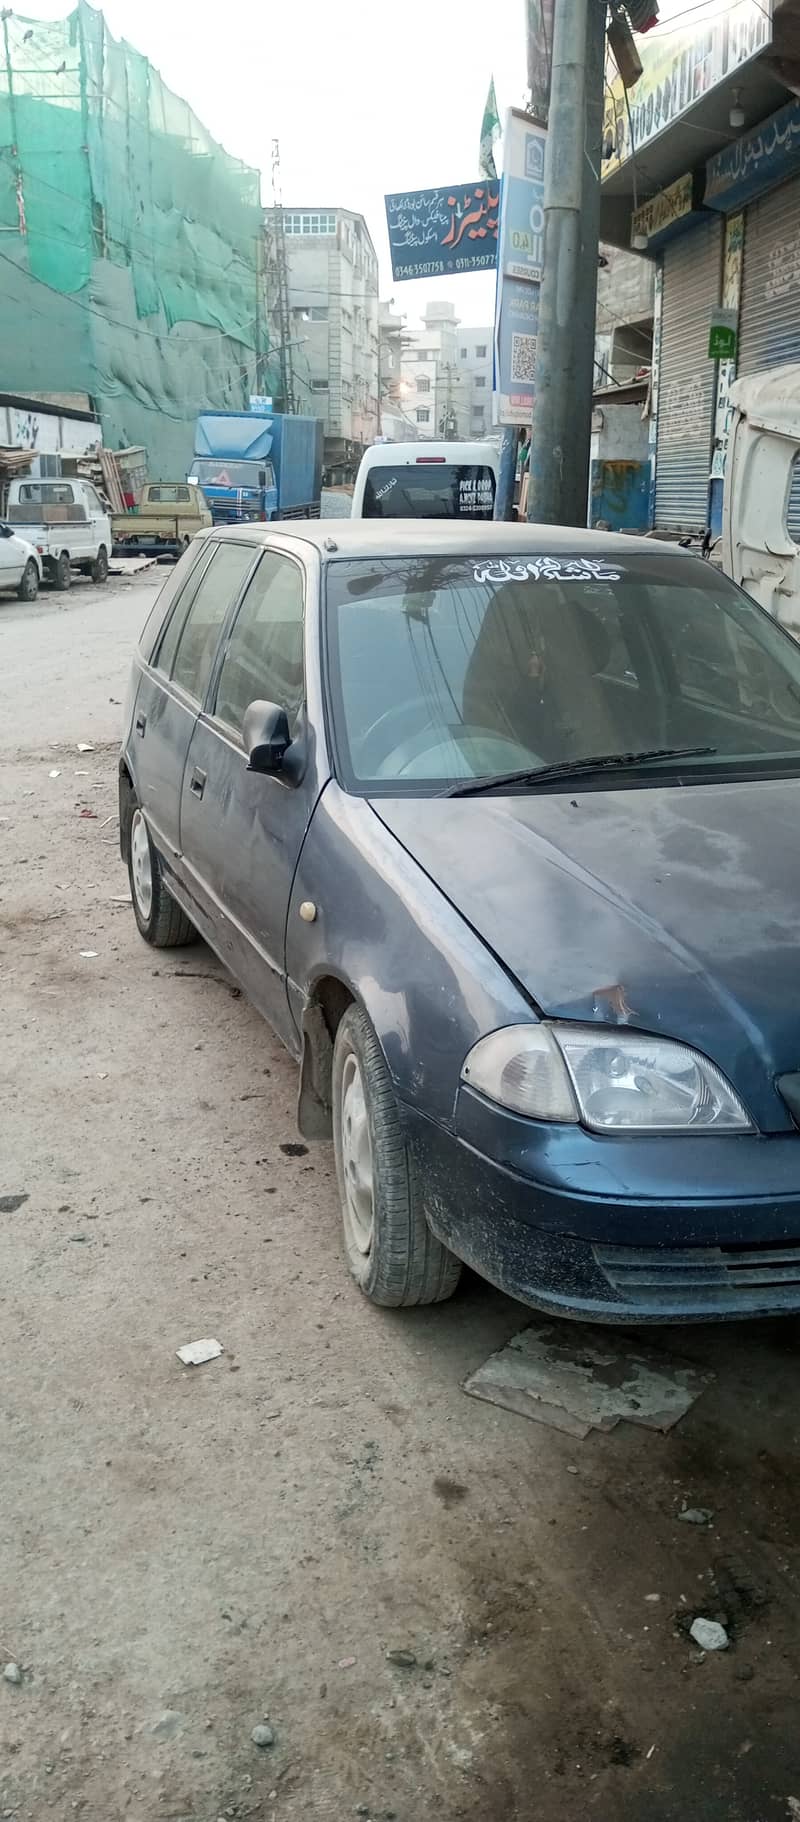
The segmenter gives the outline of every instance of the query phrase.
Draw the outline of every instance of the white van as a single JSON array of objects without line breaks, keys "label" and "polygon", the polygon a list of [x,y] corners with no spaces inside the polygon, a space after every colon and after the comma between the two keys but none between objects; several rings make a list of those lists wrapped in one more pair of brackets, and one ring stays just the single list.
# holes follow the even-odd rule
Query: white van
[{"label": "white van", "polygon": [[81,571],[99,584],[106,581],[112,543],[111,522],[106,508],[90,481],[76,478],[17,479],[10,482],[6,517],[14,532],[32,544],[41,559],[45,578],[61,590],[70,588],[73,570]]},{"label": "white van", "polygon": [[488,442],[430,442],[378,444],[364,452],[354,487],[351,516],[360,519],[395,518],[492,520],[498,472],[498,451]]}]

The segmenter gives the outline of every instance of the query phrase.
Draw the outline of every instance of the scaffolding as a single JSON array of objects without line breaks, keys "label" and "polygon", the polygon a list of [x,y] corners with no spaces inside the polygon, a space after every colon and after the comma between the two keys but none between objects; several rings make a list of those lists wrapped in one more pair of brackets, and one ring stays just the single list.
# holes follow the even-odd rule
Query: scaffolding
[{"label": "scaffolding", "polygon": [[262,386],[266,370],[267,334],[259,174],[227,154],[142,55],[110,36],[102,14],[80,0],[74,12],[59,22],[24,19],[4,9],[0,31],[0,388],[28,394],[87,391],[100,411],[107,445],[145,444],[153,476],[186,473],[194,418],[204,409],[242,408]]}]

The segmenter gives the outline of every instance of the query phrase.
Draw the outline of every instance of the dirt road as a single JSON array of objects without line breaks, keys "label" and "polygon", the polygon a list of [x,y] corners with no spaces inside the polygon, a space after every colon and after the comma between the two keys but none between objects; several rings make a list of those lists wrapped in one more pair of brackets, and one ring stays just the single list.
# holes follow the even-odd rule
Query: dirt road
[{"label": "dirt road", "polygon": [[[154,597],[151,578],[0,609],[0,997],[2,1001],[0,1557],[0,1656],[21,1666],[22,1683],[0,1682],[0,1816],[105,1822],[215,1822],[221,1817],[337,1822],[354,1815],[403,1822],[780,1822],[800,1799],[798,1569],[798,1323],[656,1335],[656,1345],[714,1370],[714,1382],[669,1437],[627,1427],[580,1442],[465,1397],[461,1380],[529,1318],[470,1277],[452,1305],[424,1313],[380,1314],[358,1298],[342,1267],[330,1153],[296,1145],[294,1068],[204,947],[152,953],[136,935],[116,844],[115,755],[130,645]],[[701,1660],[676,1621],[699,1609],[726,1617],[732,1649]],[[205,1335],[223,1341],[222,1359],[184,1371],[175,1348]],[[678,1521],[683,1502],[715,1511],[711,1529]],[[275,1744],[259,1749],[250,1734],[268,1716]],[[393,1648],[415,1654],[410,1669],[386,1661]]]}]

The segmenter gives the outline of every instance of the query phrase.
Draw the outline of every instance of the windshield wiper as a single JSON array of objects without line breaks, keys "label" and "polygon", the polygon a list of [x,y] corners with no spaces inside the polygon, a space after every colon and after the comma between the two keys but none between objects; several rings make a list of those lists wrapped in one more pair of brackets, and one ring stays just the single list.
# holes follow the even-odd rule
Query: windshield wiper
[{"label": "windshield wiper", "polygon": [[446,796],[461,796],[484,793],[509,787],[540,784],[561,778],[570,779],[606,771],[632,769],[660,760],[713,756],[718,750],[711,746],[688,746],[677,748],[662,748],[634,752],[602,754],[569,760],[533,769],[524,769],[477,779],[461,780],[441,793]]}]

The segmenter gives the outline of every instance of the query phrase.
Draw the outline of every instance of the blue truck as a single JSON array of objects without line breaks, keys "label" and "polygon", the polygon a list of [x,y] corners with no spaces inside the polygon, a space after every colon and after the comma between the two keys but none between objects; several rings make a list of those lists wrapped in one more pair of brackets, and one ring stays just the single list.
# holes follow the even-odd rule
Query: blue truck
[{"label": "blue truck", "polygon": [[323,438],[322,420],[263,411],[223,412],[206,412],[197,418],[190,482],[201,487],[215,523],[238,523],[279,519],[315,518],[320,516]]}]

